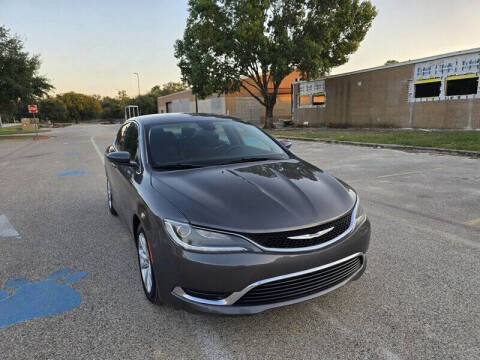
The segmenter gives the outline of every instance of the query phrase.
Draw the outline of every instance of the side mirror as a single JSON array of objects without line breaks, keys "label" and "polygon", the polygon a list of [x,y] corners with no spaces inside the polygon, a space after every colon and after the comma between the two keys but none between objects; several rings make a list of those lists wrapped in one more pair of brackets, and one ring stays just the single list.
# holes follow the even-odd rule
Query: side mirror
[{"label": "side mirror", "polygon": [[108,160],[115,164],[125,165],[129,165],[130,163],[130,153],[126,151],[116,151],[114,152],[109,153],[105,156],[109,159]]},{"label": "side mirror", "polygon": [[282,146],[288,149],[292,146],[292,141],[288,140],[281,140],[279,141]]}]

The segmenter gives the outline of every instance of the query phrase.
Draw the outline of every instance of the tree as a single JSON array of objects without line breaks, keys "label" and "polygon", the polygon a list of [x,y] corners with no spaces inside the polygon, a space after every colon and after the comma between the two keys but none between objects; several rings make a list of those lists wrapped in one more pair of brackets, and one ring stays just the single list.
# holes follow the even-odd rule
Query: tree
[{"label": "tree", "polygon": [[387,60],[384,65],[388,65],[400,63],[396,60]]},{"label": "tree", "polygon": [[120,100],[116,98],[106,97],[104,97],[101,101],[102,112],[101,117],[103,119],[119,119],[123,118],[122,111],[120,107]]},{"label": "tree", "polygon": [[149,94],[141,95],[136,97],[130,104],[139,106],[140,113],[143,115],[152,114],[157,113],[157,97],[150,93]]},{"label": "tree", "polygon": [[81,120],[89,120],[97,118],[100,116],[102,109],[100,102],[95,96],[91,96],[83,94],[72,92],[68,92],[58,96],[59,98],[66,106],[69,119],[73,120],[77,123]]},{"label": "tree", "polygon": [[63,102],[57,97],[47,97],[40,100],[38,105],[39,117],[43,120],[49,120],[53,122],[66,122],[68,118],[67,112],[67,108]]},{"label": "tree", "polygon": [[185,90],[187,87],[185,83],[181,82],[168,82],[168,83],[161,85],[163,86],[157,85],[151,88],[150,94],[154,95],[156,97],[164,96],[167,95]]},{"label": "tree", "polygon": [[265,107],[266,128],[273,128],[273,111],[281,81],[294,70],[299,70],[304,78],[312,78],[346,62],[349,55],[358,49],[376,15],[376,10],[370,1],[348,0],[189,0],[189,15],[183,38],[175,43],[175,53],[182,76],[182,80],[191,86],[193,92],[202,98],[214,93],[237,92],[241,87]]},{"label": "tree", "polygon": [[[125,106],[130,102],[130,98],[128,96],[126,91],[124,90],[119,90],[117,94],[117,98],[119,102],[120,109],[122,113],[123,114],[124,112]],[[122,114],[122,118],[123,116]]]},{"label": "tree", "polygon": [[40,60],[39,55],[31,55],[25,51],[23,42],[15,35],[11,35],[7,28],[0,26],[0,113],[7,115],[12,116],[17,112],[24,112],[25,103],[32,102],[47,93],[53,87],[45,77],[38,75],[38,71],[40,67]]}]

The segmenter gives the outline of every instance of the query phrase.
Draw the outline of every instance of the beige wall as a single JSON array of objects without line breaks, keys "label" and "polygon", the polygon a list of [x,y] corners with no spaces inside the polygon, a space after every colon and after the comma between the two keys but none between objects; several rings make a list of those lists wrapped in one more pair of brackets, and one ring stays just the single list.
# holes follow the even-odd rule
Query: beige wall
[{"label": "beige wall", "polygon": [[[169,103],[173,106],[176,103],[184,101],[188,102],[188,104],[195,101],[195,97],[192,95],[191,90],[186,90],[184,91],[157,98],[157,105],[158,113],[167,113],[166,104]],[[195,105],[191,111],[190,105],[187,106],[189,107],[188,111],[181,111],[184,112],[190,112],[195,111]],[[170,107],[170,112],[179,112],[178,110],[176,111]]]},{"label": "beige wall", "polygon": [[[413,78],[414,64],[381,69],[325,79],[326,103],[324,107],[299,108],[296,102],[293,118],[295,123],[301,124],[307,120],[310,126],[355,127],[389,127],[446,128],[480,128],[480,98],[408,102],[409,87]],[[299,92],[299,83],[294,85],[296,97]]]},{"label": "beige wall", "polygon": [[[265,109],[257,100],[250,96],[239,96],[232,95],[222,96],[212,95],[203,100],[198,100],[198,112],[233,116],[258,125],[264,124],[265,118]],[[190,90],[157,98],[158,113],[167,113],[166,104],[170,102],[169,109],[170,112],[195,112],[195,99]],[[274,109],[274,121],[291,118],[291,106],[290,95],[284,95],[278,97],[276,105]]]},{"label": "beige wall", "polygon": [[[214,94],[208,97],[204,100],[198,100],[198,111],[200,112],[227,115],[233,116],[259,125],[265,124],[265,108],[243,88],[237,92],[219,96]],[[158,113],[163,113],[167,112],[167,103],[169,103],[169,112],[196,112],[195,97],[190,90],[180,92],[157,98]],[[300,77],[300,73],[293,72],[283,79],[278,90],[277,102],[274,108],[274,121],[279,121],[282,119],[291,119],[291,84]],[[251,86],[247,80],[244,80],[244,85],[253,93],[257,96],[262,97],[258,89]],[[273,91],[273,84],[270,80],[269,85],[269,91]]]}]

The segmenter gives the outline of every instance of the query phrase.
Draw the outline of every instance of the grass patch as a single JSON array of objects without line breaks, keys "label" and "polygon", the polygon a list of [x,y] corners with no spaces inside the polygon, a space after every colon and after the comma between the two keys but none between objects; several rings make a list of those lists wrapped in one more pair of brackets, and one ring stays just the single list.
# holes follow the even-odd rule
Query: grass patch
[{"label": "grass patch", "polygon": [[[33,131],[29,131],[23,130],[22,125],[15,125],[17,126],[5,127],[0,128],[0,135],[7,135],[26,134],[34,134],[37,132]],[[47,132],[50,130],[40,129],[38,131],[39,133],[43,132]]]},{"label": "grass patch", "polygon": [[293,130],[272,130],[268,132],[273,136],[296,137],[302,137],[312,139],[346,141],[370,143],[383,144],[392,144],[450,149],[461,150],[480,151],[480,131],[431,131],[409,130],[360,130],[350,129],[344,130],[336,129],[332,130],[328,129],[295,129]]}]

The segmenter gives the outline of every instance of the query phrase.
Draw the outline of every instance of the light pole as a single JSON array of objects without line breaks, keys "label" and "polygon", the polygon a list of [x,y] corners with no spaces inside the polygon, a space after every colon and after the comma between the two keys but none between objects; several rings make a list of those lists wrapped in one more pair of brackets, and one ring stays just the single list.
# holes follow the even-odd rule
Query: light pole
[{"label": "light pole", "polygon": [[139,97],[140,95],[140,90],[139,77],[139,73],[137,72],[132,73],[137,76],[138,93]]}]

